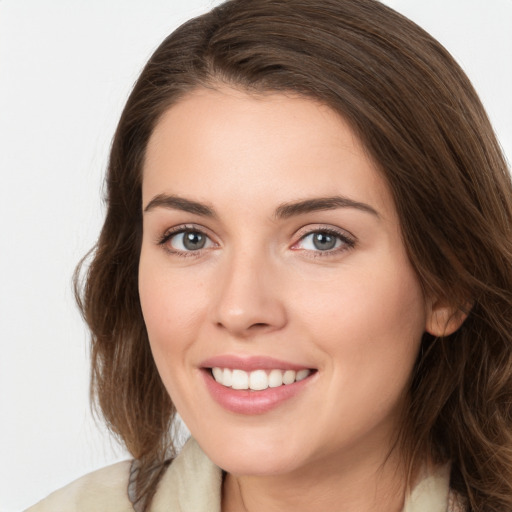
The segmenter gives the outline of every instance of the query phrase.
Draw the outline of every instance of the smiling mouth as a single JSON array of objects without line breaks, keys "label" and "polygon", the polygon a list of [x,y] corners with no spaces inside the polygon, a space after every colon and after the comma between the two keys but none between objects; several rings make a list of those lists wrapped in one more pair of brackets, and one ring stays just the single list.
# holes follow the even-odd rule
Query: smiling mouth
[{"label": "smiling mouth", "polygon": [[261,391],[270,388],[277,388],[283,386],[287,386],[305,379],[312,375],[316,370],[311,369],[287,370],[274,369],[268,370],[259,369],[249,372],[239,369],[213,367],[209,369],[212,376],[215,381],[222,386],[236,390],[242,390]]}]

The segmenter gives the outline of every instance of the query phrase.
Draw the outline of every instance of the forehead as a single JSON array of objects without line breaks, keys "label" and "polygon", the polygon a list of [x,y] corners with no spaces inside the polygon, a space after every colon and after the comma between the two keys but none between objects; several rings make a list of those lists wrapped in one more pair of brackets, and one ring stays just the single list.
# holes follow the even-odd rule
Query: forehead
[{"label": "forehead", "polygon": [[392,206],[386,184],[362,145],[346,122],[333,110],[309,98],[279,94],[251,94],[226,87],[218,89],[197,89],[169,109],[158,122],[148,144],[143,172],[143,203],[147,204],[155,195],[164,193],[191,196],[198,200],[212,202],[243,196],[250,202],[265,198],[259,204],[281,203],[311,195],[328,197],[338,193],[356,200],[375,203],[385,213]]}]

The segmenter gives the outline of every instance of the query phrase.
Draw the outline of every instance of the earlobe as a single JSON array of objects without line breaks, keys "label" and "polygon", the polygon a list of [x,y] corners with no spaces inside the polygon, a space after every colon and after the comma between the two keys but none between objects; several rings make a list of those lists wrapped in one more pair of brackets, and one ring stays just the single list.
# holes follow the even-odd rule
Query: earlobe
[{"label": "earlobe", "polygon": [[425,330],[430,334],[436,337],[445,337],[450,335],[459,329],[467,317],[471,308],[471,304],[463,309],[459,307],[443,304],[436,302],[431,307],[427,315]]}]

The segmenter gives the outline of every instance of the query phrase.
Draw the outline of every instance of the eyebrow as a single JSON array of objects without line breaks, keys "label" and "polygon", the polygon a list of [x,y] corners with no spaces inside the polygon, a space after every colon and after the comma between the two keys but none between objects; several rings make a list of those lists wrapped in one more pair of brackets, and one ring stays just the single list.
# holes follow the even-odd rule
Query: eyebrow
[{"label": "eyebrow", "polygon": [[285,203],[281,205],[276,209],[275,216],[278,219],[283,219],[316,211],[329,210],[341,208],[354,208],[373,215],[379,218],[381,217],[376,210],[368,204],[352,200],[342,196],[333,196],[329,197],[315,198],[295,202]]},{"label": "eyebrow", "polygon": [[[284,203],[277,207],[274,214],[275,219],[284,219],[317,211],[330,210],[341,208],[354,208],[373,215],[380,219],[379,213],[370,205],[341,196],[332,196],[328,197],[324,197],[308,199],[292,202]],[[143,211],[148,212],[158,207],[183,211],[205,217],[216,218],[217,216],[213,208],[205,204],[175,195],[159,194],[152,198]]]},{"label": "eyebrow", "polygon": [[144,212],[148,212],[158,207],[169,209],[179,210],[205,217],[216,217],[214,210],[208,205],[195,201],[174,195],[159,194],[152,198],[151,200],[144,209]]}]

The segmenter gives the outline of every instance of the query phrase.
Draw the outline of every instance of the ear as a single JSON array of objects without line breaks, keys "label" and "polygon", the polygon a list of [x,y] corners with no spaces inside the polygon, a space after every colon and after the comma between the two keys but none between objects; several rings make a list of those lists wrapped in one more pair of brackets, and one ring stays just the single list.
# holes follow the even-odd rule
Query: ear
[{"label": "ear", "polygon": [[445,337],[450,335],[459,329],[467,317],[472,305],[468,304],[464,305],[464,308],[450,305],[443,301],[437,300],[429,305],[429,309],[427,312],[425,331],[436,337]]}]

